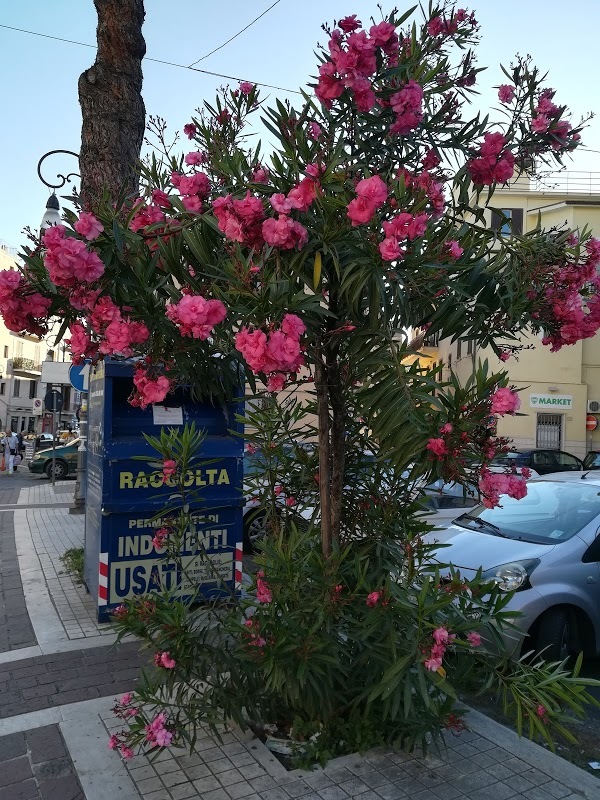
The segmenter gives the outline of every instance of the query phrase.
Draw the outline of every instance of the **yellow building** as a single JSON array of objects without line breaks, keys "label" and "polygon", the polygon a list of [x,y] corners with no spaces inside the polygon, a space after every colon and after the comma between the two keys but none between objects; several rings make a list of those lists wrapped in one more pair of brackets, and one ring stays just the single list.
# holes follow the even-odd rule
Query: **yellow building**
[{"label": "yellow building", "polygon": [[[582,458],[590,449],[600,450],[600,426],[593,432],[586,430],[586,415],[595,411],[600,424],[600,334],[552,354],[537,336],[523,337],[520,344],[529,346],[504,364],[490,349],[478,349],[474,342],[442,340],[433,347],[426,347],[423,352],[434,362],[443,361],[445,378],[452,369],[462,382],[473,370],[478,361],[487,359],[493,371],[507,370],[510,383],[520,390],[522,416],[500,418],[498,425],[498,435],[513,438],[515,448],[547,448],[564,450]],[[516,234],[534,229],[540,220],[543,229],[565,225],[572,229],[589,228],[596,236],[600,236],[600,174],[566,172],[538,181],[522,177],[496,192],[492,201],[494,208],[502,210],[502,215],[486,210],[488,224],[508,236],[512,230]]]},{"label": "yellow building", "polygon": [[[59,326],[55,326],[47,338],[43,339],[30,335],[21,336],[8,330],[0,320],[0,430],[10,427],[14,432],[37,433],[50,430],[52,426],[52,415],[44,414],[38,401],[42,399],[50,387],[41,384],[41,365],[44,360],[70,360],[70,355],[63,343],[56,345],[55,338]],[[60,387],[64,398],[63,411],[60,416],[61,427],[70,423],[74,417],[79,401],[79,393],[69,387]],[[17,269],[16,251],[5,244],[0,243],[0,270]]]}]

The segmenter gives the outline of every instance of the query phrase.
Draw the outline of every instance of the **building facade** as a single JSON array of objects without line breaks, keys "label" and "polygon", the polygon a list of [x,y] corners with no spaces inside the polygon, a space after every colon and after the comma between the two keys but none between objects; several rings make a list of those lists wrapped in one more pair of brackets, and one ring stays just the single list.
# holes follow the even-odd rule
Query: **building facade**
[{"label": "building facade", "polygon": [[[422,352],[430,363],[442,363],[444,378],[452,370],[462,382],[472,373],[479,361],[487,359],[492,371],[506,370],[510,384],[520,390],[521,404],[520,415],[498,419],[497,435],[511,437],[516,448],[547,448],[564,450],[582,458],[589,450],[600,450],[600,334],[554,353],[541,343],[541,336],[522,336],[523,349],[505,363],[501,362],[491,349],[479,349],[472,340],[429,342]],[[521,234],[540,226],[544,229],[565,225],[572,229],[587,229],[600,237],[600,173],[560,173],[556,179],[546,179],[545,183],[521,178],[504,188],[498,189],[493,198],[495,213],[486,208],[486,222],[502,235]],[[586,420],[591,428],[597,420],[598,428],[589,431]]]},{"label": "building facade", "polygon": [[[32,433],[50,432],[52,428],[52,415],[45,414],[41,403],[47,391],[51,388],[41,381],[43,361],[71,360],[66,346],[54,344],[58,330],[58,326],[44,339],[29,335],[19,335],[8,330],[0,320],[0,429],[9,428],[15,432]],[[63,409],[58,421],[59,430],[71,424],[79,405],[79,394],[68,385],[57,387],[63,394]],[[17,265],[14,251],[5,245],[0,244],[0,269],[15,269]]]}]

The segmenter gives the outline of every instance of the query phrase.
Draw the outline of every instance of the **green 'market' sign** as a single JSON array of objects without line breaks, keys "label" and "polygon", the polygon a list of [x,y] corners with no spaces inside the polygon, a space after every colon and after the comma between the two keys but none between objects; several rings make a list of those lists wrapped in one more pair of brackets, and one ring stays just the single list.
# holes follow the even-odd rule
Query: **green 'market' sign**
[{"label": "green 'market' sign", "polygon": [[565,410],[573,408],[573,399],[571,395],[534,394],[530,394],[530,407],[535,408],[561,409]]}]

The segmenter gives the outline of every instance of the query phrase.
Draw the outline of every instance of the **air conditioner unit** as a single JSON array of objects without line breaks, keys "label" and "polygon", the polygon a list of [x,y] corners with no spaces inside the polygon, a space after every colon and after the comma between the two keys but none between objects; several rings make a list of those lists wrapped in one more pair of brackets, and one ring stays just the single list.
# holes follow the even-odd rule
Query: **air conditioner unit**
[{"label": "air conditioner unit", "polygon": [[600,413],[600,401],[594,400],[590,400],[587,404],[587,412],[593,414]]}]

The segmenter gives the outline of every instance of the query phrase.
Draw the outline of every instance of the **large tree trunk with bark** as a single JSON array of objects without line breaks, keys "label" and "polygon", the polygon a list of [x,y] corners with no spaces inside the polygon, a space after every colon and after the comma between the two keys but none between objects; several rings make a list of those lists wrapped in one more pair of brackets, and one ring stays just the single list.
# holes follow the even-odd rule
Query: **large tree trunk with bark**
[{"label": "large tree trunk with bark", "polygon": [[82,208],[94,209],[105,190],[114,198],[124,189],[130,194],[137,190],[137,168],[145,127],[145,108],[141,93],[143,79],[141,65],[146,49],[142,28],[145,14],[143,0],[94,0],[98,16],[97,37],[98,50],[95,63],[80,76],[78,88],[83,121],[79,161],[81,178],[80,193]]}]

